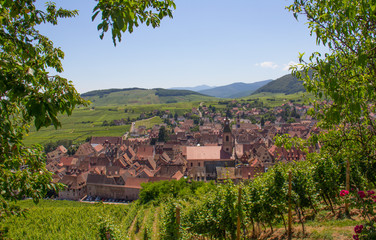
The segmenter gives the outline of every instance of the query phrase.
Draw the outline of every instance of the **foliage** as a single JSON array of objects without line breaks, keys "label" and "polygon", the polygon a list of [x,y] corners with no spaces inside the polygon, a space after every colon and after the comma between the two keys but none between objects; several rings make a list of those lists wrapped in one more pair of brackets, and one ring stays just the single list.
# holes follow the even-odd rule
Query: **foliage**
[{"label": "foliage", "polygon": [[163,207],[162,216],[161,215],[162,222],[160,223],[161,227],[160,239],[167,240],[172,240],[179,239],[178,232],[179,226],[177,225],[176,218],[176,204],[173,203],[173,201],[169,201],[162,205],[164,206]]},{"label": "foliage", "polygon": [[307,91],[313,94],[318,98],[314,102],[314,108],[311,114],[319,120],[322,128],[327,129],[327,133],[314,137],[324,146],[320,155],[331,160],[339,174],[338,183],[344,183],[345,167],[340,162],[348,161],[351,165],[351,183],[354,188],[363,189],[365,184],[376,183],[374,174],[376,165],[376,157],[374,153],[374,148],[376,141],[376,132],[374,115],[376,103],[375,89],[376,85],[375,51],[376,47],[375,37],[376,11],[376,2],[371,0],[355,1],[338,0],[334,1],[312,0],[296,0],[288,8],[297,19],[299,15],[304,15],[307,19],[311,34],[315,34],[317,43],[328,47],[329,52],[323,56],[319,53],[313,53],[310,57],[308,63],[303,60],[303,53],[300,57],[301,64],[293,68],[295,75],[302,80]]},{"label": "foliage", "polygon": [[29,125],[33,122],[37,130],[43,127],[52,125],[56,128],[62,125],[57,118],[58,114],[66,114],[70,115],[76,106],[85,103],[73,87],[72,83],[59,76],[49,76],[47,71],[49,67],[59,73],[63,71],[61,60],[65,55],[59,48],[55,48],[52,43],[47,37],[40,34],[36,27],[41,24],[47,23],[56,25],[59,18],[69,18],[77,15],[77,11],[70,11],[63,9],[57,9],[54,3],[47,3],[44,11],[36,9],[32,0],[21,1],[11,1],[5,0],[0,2],[0,79],[0,192],[0,212],[1,216],[11,213],[8,202],[18,200],[25,197],[32,197],[36,203],[50,189],[57,190],[57,186],[51,183],[51,174],[46,169],[42,160],[44,156],[41,146],[25,147],[22,141],[24,136],[28,133]]},{"label": "foliage", "polygon": [[62,145],[63,146],[67,149],[69,149],[73,143],[73,141],[71,140],[66,139],[62,139],[55,142],[50,142],[44,145],[44,149],[45,153],[48,153],[56,149],[57,147]]},{"label": "foliage", "polygon": [[194,195],[198,192],[205,193],[205,191],[208,191],[214,187],[213,183],[209,182],[209,183],[193,181],[189,181],[186,179],[181,179],[178,181],[174,180],[170,181],[162,181],[147,183],[141,183],[142,188],[139,195],[139,199],[140,203],[145,204],[151,202],[158,204],[163,201],[167,200],[169,198],[187,198]]},{"label": "foliage", "polygon": [[99,217],[98,227],[99,229],[99,237],[101,240],[114,239],[112,240],[120,239],[118,240],[125,239],[126,239],[121,233],[119,229],[114,223],[111,219],[103,217]]},{"label": "foliage", "polygon": [[354,204],[358,209],[361,209],[361,213],[364,224],[355,225],[353,239],[374,239],[376,236],[376,216],[375,218],[376,210],[376,196],[374,190],[365,191],[354,189],[350,192],[345,190],[340,191],[340,196],[347,202]]},{"label": "foliage", "polygon": [[71,201],[51,200],[40,200],[39,204],[35,205],[32,200],[23,200],[16,203],[20,209],[28,208],[28,211],[22,216],[13,216],[6,219],[2,222],[2,226],[9,229],[7,237],[10,239],[100,239],[100,231],[101,227],[111,227],[118,236],[127,236],[126,220],[128,216],[129,210],[135,204],[125,205],[113,205],[84,203]]},{"label": "foliage", "polygon": [[168,133],[165,127],[166,126],[161,126],[159,130],[158,138],[158,142],[166,142],[168,139],[169,138]]},{"label": "foliage", "polygon": [[116,41],[120,42],[121,40],[122,33],[127,32],[132,33],[134,27],[138,27],[139,24],[146,23],[147,26],[151,25],[154,28],[159,26],[162,19],[167,16],[172,18],[172,12],[176,7],[174,1],[170,0],[147,0],[143,1],[121,0],[100,0],[93,10],[92,21],[96,18],[99,13],[101,13],[101,18],[102,22],[98,25],[98,30],[102,30],[100,37],[102,39],[107,31],[111,28],[113,44],[116,45]]},{"label": "foliage", "polygon": [[[26,148],[22,142],[23,138],[28,132],[29,126],[33,122],[36,130],[52,125],[56,128],[62,125],[58,118],[58,114],[71,114],[74,108],[78,105],[86,104],[69,81],[59,76],[49,76],[48,70],[52,69],[58,73],[63,71],[61,61],[64,57],[64,53],[59,48],[55,48],[51,41],[37,30],[38,25],[47,23],[57,25],[59,18],[68,18],[76,16],[78,11],[71,11],[56,7],[52,2],[47,3],[44,10],[37,9],[34,4],[35,0],[16,1],[2,0],[0,4],[0,97],[0,132],[1,136],[0,145],[0,203],[0,216],[11,213],[9,209],[8,201],[14,201],[24,197],[32,197],[36,202],[50,189],[57,190],[55,185],[50,183],[51,175],[46,169],[43,162],[43,156],[41,147],[37,146]],[[98,30],[102,30],[101,39],[110,26],[112,30],[112,37],[114,44],[121,39],[121,33],[126,31],[133,32],[133,27],[145,22],[155,27],[159,26],[161,19],[166,16],[172,17],[172,9],[176,8],[172,0],[164,1],[151,0],[145,1],[112,1],[100,0],[94,9],[92,20],[101,12],[102,21],[98,26]]]}]

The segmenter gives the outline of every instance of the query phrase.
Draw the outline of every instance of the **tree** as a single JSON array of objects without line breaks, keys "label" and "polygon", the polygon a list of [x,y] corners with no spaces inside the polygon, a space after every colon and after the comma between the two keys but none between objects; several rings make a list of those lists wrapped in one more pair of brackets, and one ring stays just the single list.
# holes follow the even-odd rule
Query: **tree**
[{"label": "tree", "polygon": [[165,126],[161,126],[159,130],[158,138],[158,142],[166,142],[168,139],[168,134],[166,129]]},{"label": "tree", "polygon": [[[75,10],[71,11],[57,7],[54,3],[47,3],[44,10],[37,9],[34,4],[35,0],[16,1],[12,0],[0,0],[0,141],[0,218],[15,212],[9,203],[29,196],[36,202],[46,194],[49,189],[57,190],[58,186],[51,183],[51,174],[45,167],[45,156],[41,146],[26,147],[23,143],[23,138],[28,132],[30,125],[34,124],[37,130],[52,125],[56,128],[62,125],[57,118],[58,114],[66,114],[70,115],[76,106],[86,103],[77,92],[71,82],[57,75],[50,76],[48,70],[52,69],[58,73],[63,71],[61,60],[65,57],[63,51],[55,47],[48,37],[41,35],[37,29],[38,25],[47,23],[56,25],[59,19],[74,17],[79,13]],[[159,26],[161,19],[166,16],[172,17],[172,9],[176,7],[172,0],[160,1],[155,0],[137,1],[115,0],[100,0],[94,10],[93,21],[101,12],[102,21],[98,26],[98,30],[102,30],[100,37],[103,38],[104,33],[111,29],[114,44],[121,39],[121,34],[127,30],[131,33],[134,27],[142,23],[155,27]]]},{"label": "tree", "polygon": [[303,55],[300,56],[300,65],[293,68],[295,74],[302,80],[307,91],[314,94],[317,98],[314,104],[314,109],[311,113],[317,118],[321,120],[320,126],[329,130],[328,134],[320,139],[327,145],[326,150],[335,155],[347,156],[351,162],[362,169],[361,173],[365,175],[367,179],[376,184],[376,177],[372,174],[376,169],[376,156],[373,151],[376,143],[376,128],[374,116],[376,102],[376,43],[375,39],[376,31],[376,2],[368,0],[356,1],[334,0],[336,1],[312,0],[295,0],[293,4],[287,8],[294,13],[296,18],[300,15],[306,15],[311,34],[315,34],[317,43],[328,47],[329,52],[323,56],[318,53],[311,54],[309,64],[303,60]]},{"label": "tree", "polygon": [[25,147],[22,141],[23,137],[28,131],[29,125],[33,122],[37,129],[47,126],[53,125],[57,127],[61,125],[56,115],[66,113],[70,115],[75,106],[86,103],[76,91],[71,83],[61,77],[48,75],[47,68],[52,68],[59,72],[63,70],[61,63],[64,53],[59,49],[54,47],[51,41],[46,37],[40,34],[35,28],[38,24],[45,23],[56,24],[58,18],[74,17],[78,12],[59,9],[52,3],[47,4],[45,12],[37,10],[32,1],[0,1],[0,80],[0,132],[1,136],[0,143],[0,203],[0,216],[3,217],[13,212],[8,202],[27,197],[31,197],[36,201],[51,189],[56,189],[56,185],[51,184],[51,173],[46,170],[44,161],[45,157],[41,146]]}]

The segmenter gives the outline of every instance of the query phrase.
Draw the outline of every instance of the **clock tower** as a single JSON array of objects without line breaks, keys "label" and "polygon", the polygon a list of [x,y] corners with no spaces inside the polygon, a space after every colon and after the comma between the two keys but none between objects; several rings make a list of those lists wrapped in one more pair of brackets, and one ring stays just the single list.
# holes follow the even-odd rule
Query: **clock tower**
[{"label": "clock tower", "polygon": [[222,150],[232,155],[234,145],[233,142],[233,136],[231,131],[229,119],[227,118],[226,118],[224,123],[223,136],[222,146]]}]

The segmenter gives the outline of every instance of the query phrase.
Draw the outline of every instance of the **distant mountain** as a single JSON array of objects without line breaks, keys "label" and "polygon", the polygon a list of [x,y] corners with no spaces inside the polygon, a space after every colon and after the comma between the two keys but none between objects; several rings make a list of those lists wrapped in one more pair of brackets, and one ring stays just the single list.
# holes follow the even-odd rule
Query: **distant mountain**
[{"label": "distant mountain", "polygon": [[81,94],[82,97],[92,102],[92,106],[105,106],[128,105],[155,104],[170,103],[184,102],[197,101],[207,101],[214,100],[214,98],[209,96],[204,95],[193,91],[185,90],[172,90],[159,88],[155,89],[129,88],[123,89],[116,89],[96,90]]},{"label": "distant mountain", "polygon": [[262,87],[261,87],[251,94],[255,94],[263,92],[280,93],[291,94],[299,92],[305,91],[305,89],[301,82],[295,77],[293,75],[289,74],[270,82]]},{"label": "distant mountain", "polygon": [[215,97],[228,98],[237,98],[241,97],[248,96],[253,92],[259,88],[263,86],[272,81],[273,80],[264,80],[266,81],[261,81],[253,83],[244,83],[240,82],[218,87],[215,87],[210,89],[199,91],[199,93]]},{"label": "distant mountain", "polygon": [[198,85],[200,86],[190,87],[178,87],[170,88],[170,90],[188,90],[198,92],[200,91],[209,89],[213,88],[215,88],[207,85]]}]

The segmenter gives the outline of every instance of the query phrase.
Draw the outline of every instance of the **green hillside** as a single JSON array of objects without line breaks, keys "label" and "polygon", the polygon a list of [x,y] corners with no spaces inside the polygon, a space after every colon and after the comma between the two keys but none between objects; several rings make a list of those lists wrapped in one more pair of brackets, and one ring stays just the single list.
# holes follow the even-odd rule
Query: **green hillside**
[{"label": "green hillside", "polygon": [[[182,115],[187,112],[190,112],[193,107],[198,108],[200,102],[192,102],[186,102],[163,104],[158,104],[118,106],[110,106],[115,104],[109,104],[109,106],[87,107],[78,108],[74,110],[71,116],[64,115],[60,115],[59,118],[62,124],[61,128],[55,129],[52,125],[46,128],[42,128],[37,132],[34,126],[30,129],[30,133],[25,137],[24,141],[26,145],[39,144],[45,144],[49,142],[54,142],[67,139],[76,142],[80,142],[91,136],[121,136],[130,130],[130,121],[136,121],[139,116],[143,113],[147,115],[155,110],[163,111],[168,110],[173,114]],[[148,124],[144,119],[143,125],[157,124],[162,123],[162,119],[158,117],[150,119],[150,124]],[[111,121],[125,119],[127,123],[126,125],[115,126],[111,125]],[[103,124],[106,121],[108,125]]]},{"label": "green hillside", "polygon": [[170,90],[158,88],[154,89],[129,88],[127,89],[117,89],[97,90],[85,93],[80,96],[92,102],[92,106],[108,106],[131,105],[157,104],[172,103],[184,102],[199,101],[204,101],[213,100],[214,98],[202,94],[187,90]]},{"label": "green hillside", "polygon": [[252,93],[253,94],[255,94],[263,92],[277,93],[292,94],[299,92],[305,92],[305,89],[301,82],[299,82],[297,78],[290,74],[288,74],[273,81],[263,86]]},{"label": "green hillside", "polygon": [[314,99],[313,95],[306,92],[297,92],[292,94],[276,93],[266,92],[262,92],[260,93],[254,94],[250,96],[243,98],[242,99],[247,101],[251,103],[252,102],[262,102],[264,106],[273,107],[280,106],[285,103],[289,102],[289,101],[301,104],[308,104],[310,101],[310,99]]}]

